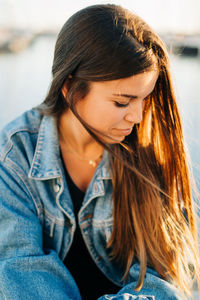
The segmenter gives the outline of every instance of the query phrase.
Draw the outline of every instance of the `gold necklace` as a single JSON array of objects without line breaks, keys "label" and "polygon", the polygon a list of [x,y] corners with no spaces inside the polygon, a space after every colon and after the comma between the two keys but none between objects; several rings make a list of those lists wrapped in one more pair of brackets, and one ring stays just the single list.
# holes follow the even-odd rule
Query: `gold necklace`
[{"label": "gold necklace", "polygon": [[71,153],[76,155],[79,159],[84,161],[88,161],[89,165],[90,165],[95,168],[96,167],[98,162],[102,157],[103,156],[102,154],[100,155],[95,159],[88,158],[80,156],[74,149],[68,141],[67,144],[70,149],[70,151]]}]

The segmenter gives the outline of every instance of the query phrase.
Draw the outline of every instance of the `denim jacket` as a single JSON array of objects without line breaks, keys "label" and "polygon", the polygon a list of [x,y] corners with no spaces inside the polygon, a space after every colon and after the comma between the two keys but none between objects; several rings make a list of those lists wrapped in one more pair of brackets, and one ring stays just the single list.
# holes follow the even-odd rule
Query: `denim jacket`
[{"label": "denim jacket", "polygon": [[[77,300],[81,299],[76,283],[63,263],[72,242],[76,226],[72,203],[65,178],[60,153],[56,122],[53,117],[43,116],[36,110],[30,110],[6,126],[0,135],[0,299],[13,300],[43,300],[47,299],[62,300],[72,299]],[[131,268],[128,284],[122,281],[122,273],[119,267],[110,260],[106,244],[111,235],[113,222],[112,215],[112,184],[109,172],[109,164],[108,155],[106,151],[87,190],[79,215],[79,223],[83,237],[89,252],[97,265],[110,280],[121,287],[120,291],[115,295],[104,295],[98,299],[122,299],[149,299],[182,299],[177,289],[164,280],[153,270],[148,267],[143,287],[140,292],[133,291],[139,274],[139,264],[134,262]]]}]

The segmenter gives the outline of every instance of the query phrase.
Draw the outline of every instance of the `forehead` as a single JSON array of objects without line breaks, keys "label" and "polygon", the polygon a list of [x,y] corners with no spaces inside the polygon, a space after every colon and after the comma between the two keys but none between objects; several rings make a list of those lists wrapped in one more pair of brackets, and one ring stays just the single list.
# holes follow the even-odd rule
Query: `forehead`
[{"label": "forehead", "polygon": [[92,82],[90,91],[93,92],[107,94],[132,94],[139,97],[143,97],[145,95],[143,94],[148,94],[152,92],[156,83],[159,74],[157,70],[156,70],[145,72],[138,74],[129,77],[115,80],[100,82]]}]

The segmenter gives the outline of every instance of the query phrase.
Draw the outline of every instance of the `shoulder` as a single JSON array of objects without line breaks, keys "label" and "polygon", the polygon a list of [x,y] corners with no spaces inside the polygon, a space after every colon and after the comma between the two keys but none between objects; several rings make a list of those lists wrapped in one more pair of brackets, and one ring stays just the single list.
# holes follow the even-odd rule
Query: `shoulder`
[{"label": "shoulder", "polygon": [[36,140],[41,122],[43,116],[35,109],[27,111],[17,118],[6,125],[0,132],[0,161],[4,161],[7,157],[10,154],[14,151],[23,151],[27,148],[31,148],[31,143],[33,147],[34,140]]},{"label": "shoulder", "polygon": [[[183,298],[181,291],[168,281],[164,279],[153,269],[149,267],[147,267],[146,273],[144,281],[142,288],[138,293],[137,291],[137,295],[152,295],[156,298],[154,299],[171,300],[182,300]],[[135,279],[138,279],[140,274],[140,264],[137,262],[135,262],[130,269],[130,282],[134,280],[134,284],[136,283]],[[127,287],[131,287],[132,286],[131,282]]]}]

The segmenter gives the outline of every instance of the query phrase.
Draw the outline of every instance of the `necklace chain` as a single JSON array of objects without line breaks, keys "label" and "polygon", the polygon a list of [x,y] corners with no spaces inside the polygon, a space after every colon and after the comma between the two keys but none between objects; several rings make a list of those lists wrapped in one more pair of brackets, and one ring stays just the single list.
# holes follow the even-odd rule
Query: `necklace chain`
[{"label": "necklace chain", "polygon": [[69,142],[67,144],[70,149],[70,151],[71,153],[76,155],[79,159],[84,161],[88,161],[89,165],[90,165],[95,168],[97,165],[99,159],[102,158],[102,154],[100,155],[95,159],[94,159],[83,157],[76,152]]}]

